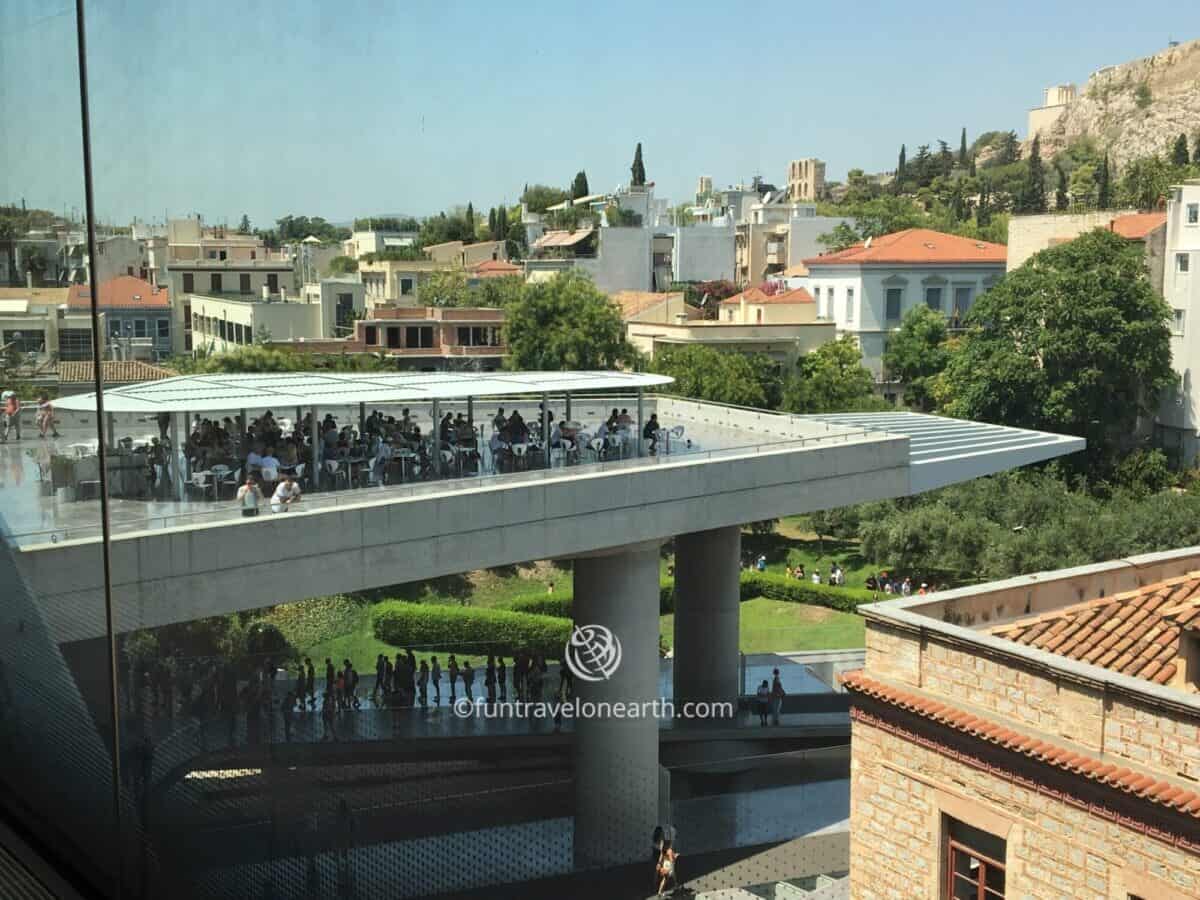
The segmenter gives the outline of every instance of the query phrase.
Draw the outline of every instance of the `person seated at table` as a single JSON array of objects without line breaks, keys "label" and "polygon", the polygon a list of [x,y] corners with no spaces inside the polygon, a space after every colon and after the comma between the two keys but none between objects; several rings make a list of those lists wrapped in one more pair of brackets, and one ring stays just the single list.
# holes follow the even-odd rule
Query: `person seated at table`
[{"label": "person seated at table", "polygon": [[622,408],[617,421],[618,426],[622,428],[630,428],[633,424],[633,419],[629,414],[627,409]]},{"label": "person seated at table", "polygon": [[613,408],[609,417],[605,422],[608,431],[616,431],[619,425],[619,412],[617,408]]},{"label": "person seated at table", "polygon": [[399,427],[402,434],[406,436],[412,431],[414,425],[409,408],[404,408],[399,423]]},{"label": "person seated at table", "polygon": [[454,424],[456,442],[461,446],[474,448],[476,435],[473,427],[463,414],[459,413]]},{"label": "person seated at table", "polygon": [[507,425],[504,408],[500,407],[496,415],[492,421],[493,429],[498,432],[504,431]]},{"label": "person seated at table", "polygon": [[279,477],[279,473],[282,463],[275,455],[274,447],[268,447],[261,458],[261,472],[263,481],[268,491],[272,490]]},{"label": "person seated at table", "polygon": [[650,440],[649,449],[649,454],[656,454],[657,444],[657,437],[660,427],[657,419],[657,415],[655,412],[646,423],[643,429],[642,438]]},{"label": "person seated at table", "polygon": [[254,444],[246,458],[246,467],[247,473],[254,473],[260,471],[263,465],[262,446],[259,444]]},{"label": "person seated at table", "polygon": [[301,491],[291,475],[284,474],[283,478],[276,487],[271,499],[272,510],[276,513],[288,511],[292,506],[301,500]]},{"label": "person seated at table", "polygon": [[283,443],[279,455],[281,468],[293,468],[299,463],[299,456],[294,438],[287,438]]}]

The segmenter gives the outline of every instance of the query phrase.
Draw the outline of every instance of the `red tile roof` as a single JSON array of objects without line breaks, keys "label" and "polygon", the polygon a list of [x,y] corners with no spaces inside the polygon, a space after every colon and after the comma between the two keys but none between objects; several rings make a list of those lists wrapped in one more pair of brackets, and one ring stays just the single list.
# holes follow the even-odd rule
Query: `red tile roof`
[{"label": "red tile roof", "polygon": [[1181,652],[1181,637],[1185,631],[1200,629],[1200,572],[1193,573],[1106,598],[1098,598],[1058,609],[991,629],[992,634],[1066,657],[1160,684],[1168,684],[1175,675]]},{"label": "red tile roof", "polygon": [[482,262],[473,267],[472,272],[475,277],[482,278],[514,276],[522,276],[524,271],[522,267],[503,260],[493,260],[489,259]]},{"label": "red tile roof", "polygon": [[[149,308],[162,309],[171,308],[167,288],[156,288],[150,282],[124,274],[101,284],[98,291],[99,307],[105,309],[136,309]],[[71,286],[68,294],[67,303],[70,308],[89,308],[91,301],[90,286],[85,284]]]},{"label": "red tile roof", "polygon": [[1056,767],[1196,818],[1200,820],[1200,795],[1197,791],[1180,788],[1171,783],[1117,764],[1104,762],[1013,730],[1005,726],[934,700],[873,680],[858,670],[841,675],[841,682],[848,690],[861,693],[943,725]]},{"label": "red tile roof", "polygon": [[778,292],[773,295],[769,295],[756,286],[721,301],[721,305],[739,305],[743,295],[749,304],[788,304],[811,303],[815,302],[811,294],[805,288],[800,288]]},{"label": "red tile roof", "polygon": [[878,237],[843,250],[803,260],[805,266],[842,265],[930,264],[953,264],[986,263],[1002,265],[1006,262],[1007,248],[1003,245],[943,233],[928,229],[913,228]]},{"label": "red tile roof", "polygon": [[[660,305],[683,297],[682,292],[649,292],[626,290],[616,292],[610,295],[613,302],[620,307],[623,318],[627,321],[638,315]],[[700,311],[684,304],[682,311],[690,318],[700,318]]]},{"label": "red tile roof", "polygon": [[1110,230],[1119,235],[1131,240],[1143,240],[1153,231],[1166,224],[1167,215],[1165,211],[1131,214],[1115,217],[1110,224]]},{"label": "red tile roof", "polygon": [[[175,371],[139,361],[103,361],[101,365],[101,376],[104,384],[127,384],[165,379],[177,375]],[[94,379],[94,370],[92,361],[58,362],[58,379],[60,383],[69,384],[92,383]]]}]

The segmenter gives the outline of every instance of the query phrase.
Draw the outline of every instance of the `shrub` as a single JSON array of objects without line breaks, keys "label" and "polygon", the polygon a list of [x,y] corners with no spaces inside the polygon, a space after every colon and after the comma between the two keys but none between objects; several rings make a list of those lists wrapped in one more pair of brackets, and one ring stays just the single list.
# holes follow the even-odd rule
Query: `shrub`
[{"label": "shrub", "polygon": [[256,656],[270,656],[279,661],[289,660],[295,656],[296,652],[278,627],[269,622],[259,620],[250,624],[245,632],[245,647],[247,655]]},{"label": "shrub", "polygon": [[[573,596],[569,594],[558,594],[552,595],[539,594],[513,598],[509,603],[509,608],[514,611],[525,613],[550,616],[569,619],[573,617]],[[674,585],[672,581],[661,580],[659,592],[659,615],[674,613]]]},{"label": "shrub", "polygon": [[334,595],[273,607],[263,618],[278,628],[290,644],[297,648],[305,649],[353,631],[361,620],[363,604],[346,595]]},{"label": "shrub", "polygon": [[372,618],[373,632],[379,640],[397,647],[417,646],[450,650],[469,644],[473,653],[511,655],[522,648],[552,658],[560,658],[571,631],[571,623],[562,618],[503,610],[463,607],[412,604],[399,601],[387,601],[376,606]]},{"label": "shrub", "polygon": [[753,572],[742,572],[740,581],[741,599],[745,600],[760,597],[789,602],[823,606],[845,612],[853,612],[860,604],[874,602],[876,598],[868,591],[861,589],[823,585],[773,574]]}]

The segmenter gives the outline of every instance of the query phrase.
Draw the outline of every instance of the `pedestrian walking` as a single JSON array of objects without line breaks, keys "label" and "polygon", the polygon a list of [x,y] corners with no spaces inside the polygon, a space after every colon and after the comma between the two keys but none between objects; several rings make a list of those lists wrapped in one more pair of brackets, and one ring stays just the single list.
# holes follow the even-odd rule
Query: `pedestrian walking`
[{"label": "pedestrian walking", "polygon": [[761,726],[767,726],[768,722],[768,716],[771,694],[770,687],[768,682],[765,678],[759,686],[756,693],[756,710],[759,716]]},{"label": "pedestrian walking", "polygon": [[428,665],[425,660],[421,660],[419,665],[418,680],[417,678],[419,692],[420,704],[423,708],[427,706],[427,689],[430,673]]},{"label": "pedestrian walking", "polygon": [[456,698],[456,683],[459,672],[459,667],[456,658],[454,654],[450,654],[447,665],[447,670],[449,681],[449,699],[452,706],[455,702]]},{"label": "pedestrian walking", "polygon": [[430,675],[434,693],[434,706],[440,706],[440,684],[442,671],[437,657],[433,656],[431,659]]},{"label": "pedestrian walking", "polygon": [[474,671],[471,666],[469,660],[465,660],[461,672],[465,696],[468,700],[473,702],[473,691]]},{"label": "pedestrian walking", "polygon": [[780,725],[780,715],[783,699],[786,693],[782,685],[780,675],[779,668],[773,669],[773,678],[770,695],[772,724],[776,726]]},{"label": "pedestrian walking", "polygon": [[507,675],[507,669],[503,657],[500,657],[497,662],[496,675],[499,691],[499,698],[502,703],[507,701],[507,687],[506,683]]}]

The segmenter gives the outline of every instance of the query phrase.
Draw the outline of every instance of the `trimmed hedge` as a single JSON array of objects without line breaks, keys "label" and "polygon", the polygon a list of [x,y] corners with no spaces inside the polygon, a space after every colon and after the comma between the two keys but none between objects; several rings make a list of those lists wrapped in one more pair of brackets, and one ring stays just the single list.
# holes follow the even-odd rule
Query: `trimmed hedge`
[{"label": "trimmed hedge", "polygon": [[[513,598],[509,603],[508,608],[516,612],[550,616],[570,619],[573,615],[573,595],[568,593],[554,595],[540,594]],[[674,584],[670,581],[661,581],[659,595],[660,615],[674,613]]]},{"label": "trimmed hedge", "polygon": [[861,604],[874,602],[877,598],[868,590],[841,586],[831,586],[769,573],[750,571],[741,573],[740,584],[741,600],[763,597],[781,601],[823,606],[844,612],[853,612]]},{"label": "trimmed hedge", "polygon": [[[865,589],[817,584],[776,574],[753,571],[743,571],[740,576],[740,597],[742,601],[760,596],[781,601],[823,606],[845,612],[853,612],[859,604],[874,602],[877,598]],[[522,613],[568,619],[572,618],[572,597],[568,595],[546,595],[542,594],[514,598],[510,603],[511,610]],[[660,585],[660,615],[673,613],[675,608],[674,583],[664,580]]]},{"label": "trimmed hedge", "polygon": [[571,631],[571,622],[562,618],[503,610],[437,605],[414,604],[401,601],[387,601],[376,605],[372,617],[373,633],[377,639],[397,647],[425,647],[452,650],[469,646],[473,655],[493,654],[511,656],[518,650],[526,649],[549,658],[560,658]]}]

